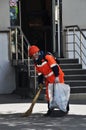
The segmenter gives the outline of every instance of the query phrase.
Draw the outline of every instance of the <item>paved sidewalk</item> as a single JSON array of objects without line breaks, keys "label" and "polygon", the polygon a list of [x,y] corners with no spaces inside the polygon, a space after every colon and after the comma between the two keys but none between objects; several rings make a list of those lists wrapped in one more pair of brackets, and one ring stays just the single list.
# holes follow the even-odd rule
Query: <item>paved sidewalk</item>
[{"label": "paved sidewalk", "polygon": [[50,117],[44,117],[43,115],[47,110],[47,104],[42,102],[43,103],[37,102],[35,105],[32,113],[31,116],[27,117],[21,117],[22,113],[26,111],[30,106],[31,104],[31,100],[27,99],[21,99],[19,96],[15,95],[0,95],[0,130],[86,130],[86,104],[70,104],[70,111],[68,115],[63,117],[56,117],[58,116]]}]

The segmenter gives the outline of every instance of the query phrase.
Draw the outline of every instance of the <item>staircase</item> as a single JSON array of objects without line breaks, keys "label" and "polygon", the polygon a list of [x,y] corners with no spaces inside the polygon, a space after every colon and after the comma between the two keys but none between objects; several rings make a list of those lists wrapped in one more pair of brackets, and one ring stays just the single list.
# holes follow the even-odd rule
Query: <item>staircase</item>
[{"label": "staircase", "polygon": [[[69,59],[76,59],[71,61],[70,61],[66,64],[65,58],[62,62],[61,60],[61,63],[62,67],[65,73],[65,82],[70,84],[71,88],[71,92],[72,98],[76,99],[78,98],[79,100],[83,99],[82,102],[85,98],[86,100],[86,36],[84,32],[80,28],[78,25],[69,25],[71,26],[66,26],[64,30],[64,36],[66,40],[65,41],[65,47],[66,45],[65,51],[66,55],[65,57]],[[65,62],[65,66],[64,67],[64,62]],[[66,69],[65,67],[66,66]]]},{"label": "staircase", "polygon": [[86,93],[86,69],[82,69],[82,65],[80,64],[79,63],[78,59],[60,59],[60,65],[63,71],[64,71],[65,77],[65,83],[69,84],[71,88],[71,93]]},{"label": "staircase", "polygon": [[[26,41],[23,34],[20,30],[20,28],[16,27],[18,28],[11,28],[10,45],[10,60],[12,64],[13,67],[14,65],[16,72],[16,89],[17,93],[23,96],[26,95],[30,94],[30,92],[33,93],[33,97],[36,93],[37,89],[37,82],[36,71],[33,66],[33,62],[29,59],[28,58],[27,54],[28,44],[24,44],[27,43],[27,39]],[[60,58],[59,61],[59,63],[61,67],[64,72],[65,76],[65,83],[69,84],[71,88],[71,95],[74,100],[78,98],[79,96],[81,100],[81,97],[85,98],[82,96],[86,94],[86,69],[82,69],[82,64],[80,64],[78,58],[73,59],[65,58]],[[44,98],[45,92],[45,87],[44,87],[42,92],[40,96],[40,97]],[[18,29],[19,31],[16,30]],[[27,78],[28,75],[28,80]],[[14,51],[13,49],[14,47]]]},{"label": "staircase", "polygon": [[[65,83],[70,85],[71,91],[70,100],[73,101],[73,104],[77,99],[77,102],[81,100],[81,103],[85,98],[86,100],[86,69],[82,69],[82,65],[78,63],[80,62],[79,61],[78,59],[74,59],[60,58],[59,60],[59,64],[63,71],[65,75]],[[44,98],[45,88],[43,88],[43,90],[39,98],[42,99]]]}]

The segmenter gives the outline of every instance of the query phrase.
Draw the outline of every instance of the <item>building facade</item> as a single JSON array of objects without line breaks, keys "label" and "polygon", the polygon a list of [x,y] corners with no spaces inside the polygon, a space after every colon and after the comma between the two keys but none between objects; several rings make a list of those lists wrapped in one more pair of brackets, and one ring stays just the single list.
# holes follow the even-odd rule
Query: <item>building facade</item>
[{"label": "building facade", "polygon": [[[18,0],[20,1],[15,0],[0,0],[0,94],[3,93],[10,93],[14,91],[16,87],[15,80],[15,69],[10,65],[9,56],[8,45],[9,47],[9,31],[8,27],[12,26],[12,24],[17,25],[22,27],[24,33],[31,44],[35,44],[46,51],[50,51],[52,52],[55,48],[58,49],[59,49],[58,40],[60,35],[56,34],[58,38],[57,37],[57,42],[54,46],[54,37],[53,33],[54,29],[52,25],[53,19],[54,17],[52,12],[54,7],[53,2],[52,0],[37,0],[35,1],[39,4],[34,5],[34,0]],[[55,0],[54,3],[55,4],[61,2],[61,17],[60,21],[62,26],[62,30],[64,30],[65,26],[72,25],[78,25],[80,28],[85,30],[86,28],[86,14],[85,16],[86,8],[86,1],[84,0]],[[10,1],[15,3],[17,1],[18,5],[18,9],[13,8],[15,14],[16,11],[17,15],[17,20],[18,20],[16,24],[14,23],[11,23],[11,18],[12,14],[11,9],[11,7],[15,6],[10,5]],[[59,47],[61,48],[65,45],[63,45]],[[14,22],[16,18],[12,17],[14,18]]]}]

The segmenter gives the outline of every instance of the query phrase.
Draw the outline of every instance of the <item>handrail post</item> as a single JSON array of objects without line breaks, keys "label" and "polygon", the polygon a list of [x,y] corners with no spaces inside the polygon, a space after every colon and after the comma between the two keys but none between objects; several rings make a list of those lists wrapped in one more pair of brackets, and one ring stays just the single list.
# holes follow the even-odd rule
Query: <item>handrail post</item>
[{"label": "handrail post", "polygon": [[[66,41],[68,44],[68,35],[69,29],[67,27],[66,37]],[[68,50],[68,45],[67,43],[66,50]],[[66,53],[67,57],[69,57],[68,54],[68,52]]]},{"label": "handrail post", "polygon": [[15,40],[16,52],[16,61],[18,61],[18,46],[17,33],[17,28],[15,28]]},{"label": "handrail post", "polygon": [[81,50],[82,50],[81,46],[82,48],[81,43],[81,34],[80,32],[80,62],[82,65],[82,51]]},{"label": "handrail post", "polygon": [[30,58],[28,56],[28,74],[30,78]]},{"label": "handrail post", "polygon": [[35,83],[35,94],[36,92],[36,85],[37,81],[36,78],[37,78],[36,75],[37,77],[36,72],[36,66],[35,68],[35,73],[34,77]]},{"label": "handrail post", "polygon": [[22,63],[24,60],[24,46],[23,39],[24,41],[23,36],[23,34],[21,38],[22,50]]},{"label": "handrail post", "polygon": [[73,28],[73,41],[74,45],[73,43],[74,55],[74,60],[75,58],[75,28]]}]

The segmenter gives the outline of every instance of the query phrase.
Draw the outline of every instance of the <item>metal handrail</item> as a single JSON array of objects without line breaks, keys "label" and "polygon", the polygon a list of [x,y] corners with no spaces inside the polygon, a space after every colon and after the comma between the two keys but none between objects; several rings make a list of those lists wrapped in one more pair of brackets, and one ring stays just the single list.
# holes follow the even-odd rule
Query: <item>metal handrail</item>
[{"label": "metal handrail", "polygon": [[[71,35],[75,35],[79,40],[80,42],[80,39],[78,35],[74,34],[68,34]],[[82,44],[85,49],[86,49],[86,47],[84,45],[82,41],[81,42]]]},{"label": "metal handrail", "polygon": [[27,44],[27,45],[31,45],[30,44],[23,32],[20,26],[10,26],[12,27],[8,27],[8,29],[16,29],[16,28],[20,30],[22,35],[23,35],[24,38]]},{"label": "metal handrail", "polygon": [[77,28],[77,30],[81,33],[85,40],[86,40],[86,37],[78,25],[71,25],[69,26],[65,26],[65,29],[72,28]]},{"label": "metal handrail", "polygon": [[[71,42],[73,44],[74,48],[74,50],[67,50],[67,52],[71,52],[70,51],[74,53],[74,59],[75,57],[75,51],[77,53],[82,64],[83,63],[86,67],[86,64],[83,58],[82,59],[82,54],[86,59],[86,56],[83,51],[81,47],[82,45],[83,47],[86,51],[86,48],[81,39],[81,35],[83,37],[86,42],[86,37],[82,31],[79,27],[78,25],[72,25],[70,26],[65,26],[65,31],[72,31],[72,34],[66,34],[66,38],[69,39],[67,37],[72,35],[73,37],[73,42]],[[75,43],[77,45],[80,50],[80,55],[79,53],[75,48]],[[77,37],[78,41],[79,39],[80,45],[79,47],[79,44],[75,41],[75,37]],[[77,31],[80,33],[80,37],[74,32]],[[67,41],[66,40],[67,45],[69,43],[71,43]]]},{"label": "metal handrail", "polygon": [[[76,49],[75,51],[78,55],[84,64],[86,65],[85,61],[83,59],[80,55],[78,51]],[[65,50],[68,52],[73,52],[73,50]],[[86,57],[86,55],[84,54],[82,50],[81,50],[84,56]],[[76,43],[78,42],[74,43],[79,47],[80,46]],[[72,43],[71,42],[71,44],[72,44]]]},{"label": "metal handrail", "polygon": [[[24,50],[24,46],[27,50],[28,48],[26,47],[30,46],[30,44],[23,32],[20,26],[13,26],[8,28],[11,30],[10,32],[11,33],[11,31],[16,31],[15,32],[15,45],[14,46],[16,47],[14,47],[16,51],[15,53],[16,57],[16,63],[19,59],[18,58],[18,46],[22,47],[21,48],[21,53],[20,54],[22,58],[22,62],[24,62],[24,53],[26,57],[27,56],[28,58],[28,53],[27,55],[25,51]],[[17,40],[18,36],[20,33],[21,43],[20,45],[18,42],[18,38]],[[10,49],[11,54],[12,52],[11,47]],[[12,53],[11,55],[11,61],[12,59]],[[10,34],[10,38],[11,40],[11,36]],[[11,45],[11,41],[10,39],[10,43]],[[24,43],[25,40],[25,45]],[[18,33],[19,30],[19,34]]]},{"label": "metal handrail", "polygon": [[[16,49],[16,53],[15,51],[16,55],[16,59],[14,60],[12,61],[14,61],[14,65],[19,65],[23,64],[27,66],[28,68],[28,75],[29,79],[32,78],[33,78],[34,86],[33,84],[34,88],[34,92],[36,93],[37,83],[37,79],[36,68],[34,68],[34,64],[33,64],[31,59],[29,59],[31,58],[27,56],[29,55],[25,53],[29,50],[28,49],[27,47],[31,45],[30,44],[26,37],[25,36],[22,30],[19,26],[14,26],[13,28],[13,26],[9,28],[10,30],[10,45],[12,40],[11,37],[12,39],[11,34],[12,33],[11,30],[14,30],[12,31],[16,30],[15,31],[14,34],[15,32],[15,37],[14,42],[15,40],[15,45],[14,45]],[[22,59],[18,59],[18,48],[20,48],[21,54]],[[19,42],[17,38],[21,38]],[[19,31],[19,35],[18,32],[17,31]],[[24,44],[25,41],[26,44]],[[26,52],[24,50],[25,48]],[[24,58],[27,57],[27,59]],[[12,53],[11,56],[12,58]]]}]

